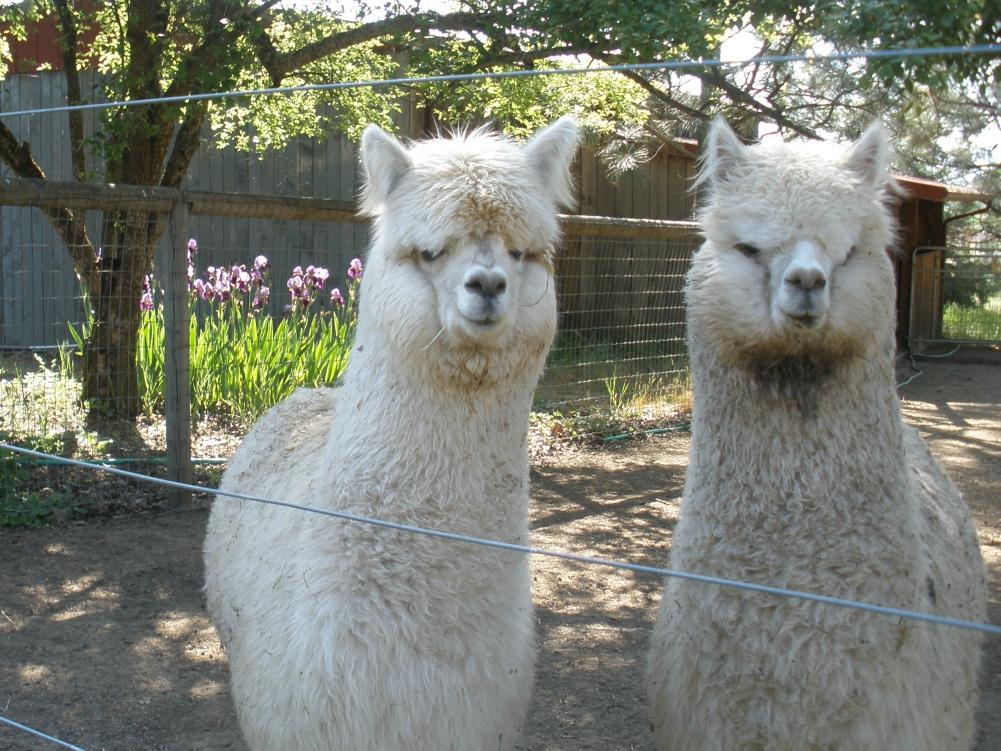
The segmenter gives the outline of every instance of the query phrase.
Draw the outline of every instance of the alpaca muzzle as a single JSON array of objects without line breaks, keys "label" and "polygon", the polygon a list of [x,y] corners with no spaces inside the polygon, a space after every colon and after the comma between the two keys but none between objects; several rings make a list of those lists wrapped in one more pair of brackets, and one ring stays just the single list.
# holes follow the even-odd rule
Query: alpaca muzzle
[{"label": "alpaca muzzle", "polygon": [[497,265],[487,266],[477,264],[470,268],[464,276],[458,305],[459,311],[465,319],[471,323],[488,326],[498,323],[506,316],[507,308],[508,274]]},{"label": "alpaca muzzle", "polygon": [[826,318],[830,301],[828,280],[830,276],[830,262],[814,242],[808,241],[798,241],[793,247],[787,264],[780,277],[781,281],[777,299],[778,309],[786,320],[799,327],[812,328],[820,326]]}]

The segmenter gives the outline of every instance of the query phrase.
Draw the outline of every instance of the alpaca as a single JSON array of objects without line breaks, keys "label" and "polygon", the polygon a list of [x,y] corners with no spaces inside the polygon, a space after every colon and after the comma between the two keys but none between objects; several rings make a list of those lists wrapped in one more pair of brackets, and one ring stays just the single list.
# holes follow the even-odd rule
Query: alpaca
[{"label": "alpaca", "polygon": [[[364,132],[360,150],[366,178],[361,207],[373,220],[373,237],[361,288],[356,341],[342,385],[333,390],[301,390],[261,418],[234,456],[221,487],[404,523],[526,545],[528,492],[527,425],[532,396],[557,326],[552,254],[559,235],[557,207],[573,201],[569,168],[579,137],[573,119],[561,118],[522,146],[483,131],[404,146],[373,125]],[[205,545],[207,600],[230,661],[233,695],[245,741],[254,751],[457,751],[511,749],[518,737],[533,683],[535,643],[528,563],[525,555],[304,514],[295,510],[217,500],[213,505]]]},{"label": "alpaca", "polygon": [[[687,277],[686,298],[694,405],[690,459],[681,514],[672,542],[672,568],[981,621],[987,608],[984,569],[968,507],[912,428],[903,425],[894,383],[894,275],[887,249],[893,241],[885,136],[877,123],[849,148],[785,143],[744,146],[721,119],[712,126],[701,178],[710,193],[700,216],[706,238]],[[668,579],[651,641],[646,681],[658,747],[686,751],[935,751],[969,749],[973,741],[980,640],[974,632],[801,601]]]}]

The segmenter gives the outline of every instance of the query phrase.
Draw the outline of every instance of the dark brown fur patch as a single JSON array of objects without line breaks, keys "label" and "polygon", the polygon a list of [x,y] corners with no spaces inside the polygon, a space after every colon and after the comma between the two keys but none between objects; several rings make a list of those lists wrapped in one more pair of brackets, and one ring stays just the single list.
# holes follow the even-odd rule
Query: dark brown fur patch
[{"label": "dark brown fur patch", "polygon": [[784,340],[750,346],[738,354],[738,362],[744,367],[759,386],[776,399],[793,402],[805,418],[815,414],[819,396],[827,381],[862,354],[858,342],[848,337],[839,337],[819,332],[805,332],[802,336],[794,337],[792,341]]}]

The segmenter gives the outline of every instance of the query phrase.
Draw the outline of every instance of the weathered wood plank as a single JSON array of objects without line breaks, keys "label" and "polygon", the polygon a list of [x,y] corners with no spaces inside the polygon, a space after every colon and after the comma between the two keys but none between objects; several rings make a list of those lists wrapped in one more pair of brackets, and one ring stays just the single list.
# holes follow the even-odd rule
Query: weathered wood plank
[{"label": "weathered wood plank", "polygon": [[[188,232],[188,210],[186,204],[178,202],[171,213],[167,233],[169,244],[164,261],[165,388],[167,479],[190,484],[192,479],[191,444],[191,402],[189,368],[189,312],[186,267],[186,239]],[[191,504],[190,491],[172,490],[168,494],[168,503],[175,508]]]}]

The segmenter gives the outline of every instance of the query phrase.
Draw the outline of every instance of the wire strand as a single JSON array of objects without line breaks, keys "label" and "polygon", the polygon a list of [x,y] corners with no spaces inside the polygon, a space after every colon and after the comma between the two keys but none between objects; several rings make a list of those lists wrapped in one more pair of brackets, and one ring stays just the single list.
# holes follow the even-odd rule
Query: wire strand
[{"label": "wire strand", "polygon": [[679,71],[707,68],[737,67],[765,63],[842,61],[861,59],[901,59],[932,56],[978,55],[1001,54],[1001,44],[982,44],[984,45],[924,47],[883,50],[858,50],[821,54],[801,54],[763,55],[738,61],[725,61],[720,59],[667,61],[619,64],[597,67],[557,68],[433,75],[429,76],[325,83],[182,95],[177,96],[100,102],[4,112],[0,112],[0,119],[34,115],[77,111],[98,110],[159,104],[184,103],[245,97],[364,88],[378,88],[438,83],[527,77],[546,75],[582,75],[598,73],[654,70]]},{"label": "wire strand", "polygon": [[686,580],[870,612],[883,615],[1001,635],[1001,626],[980,623],[922,612],[879,605],[830,596],[677,570],[582,555],[564,551],[529,546],[384,520],[346,512],[320,508],[224,490],[183,483],[36,451],[0,442],[0,450],[7,450],[33,457],[50,459],[59,463],[91,469],[167,487],[199,493],[212,493],[218,496],[297,510],[369,525],[458,542],[472,544],[526,554],[550,557],[589,565]]},{"label": "wire strand", "polygon": [[72,751],[85,751],[85,749],[54,737],[5,717],[0,716],[0,722],[16,729],[20,730],[56,744]]}]

